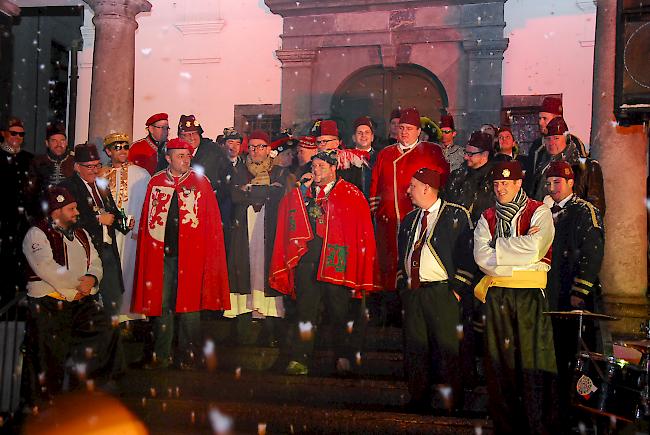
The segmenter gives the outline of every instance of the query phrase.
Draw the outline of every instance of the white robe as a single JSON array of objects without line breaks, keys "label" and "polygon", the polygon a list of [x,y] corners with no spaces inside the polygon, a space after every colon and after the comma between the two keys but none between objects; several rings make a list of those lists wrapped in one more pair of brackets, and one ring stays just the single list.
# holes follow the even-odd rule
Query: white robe
[{"label": "white robe", "polygon": [[250,278],[251,288],[251,294],[244,294],[230,293],[231,309],[224,312],[224,317],[232,318],[244,313],[252,312],[252,318],[277,317],[283,318],[285,314],[282,296],[269,297],[265,295],[265,282],[268,278],[265,274],[264,264],[265,256],[264,243],[265,239],[264,226],[266,208],[264,205],[259,212],[255,212],[252,206],[248,206],[247,213],[249,244]]},{"label": "white robe", "polygon": [[[143,319],[146,316],[140,314],[130,313],[133,291],[137,244],[137,231],[138,229],[147,187],[151,177],[148,171],[136,165],[132,164],[128,166],[128,200],[122,202],[121,207],[127,216],[133,216],[135,223],[133,230],[125,235],[116,231],[116,241],[121,261],[121,265],[124,285],[124,292],[120,309],[120,314],[119,318],[120,322],[131,320]],[[120,182],[120,170],[116,171],[116,190],[119,190]],[[119,200],[116,192],[111,191],[117,205]]]}]

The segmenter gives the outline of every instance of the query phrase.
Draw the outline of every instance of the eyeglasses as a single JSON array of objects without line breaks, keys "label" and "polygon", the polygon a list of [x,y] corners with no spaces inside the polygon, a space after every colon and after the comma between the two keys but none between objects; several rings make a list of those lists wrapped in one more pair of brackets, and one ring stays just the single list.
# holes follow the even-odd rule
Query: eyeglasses
[{"label": "eyeglasses", "polygon": [[79,165],[85,168],[90,170],[97,169],[101,168],[101,163],[93,164],[85,164],[79,163]]},{"label": "eyeglasses", "polygon": [[269,146],[266,144],[261,144],[257,145],[250,145],[247,147],[251,150],[259,150],[267,148]]},{"label": "eyeglasses", "polygon": [[453,133],[453,130],[449,129],[441,129],[441,132],[444,134],[448,134]]},{"label": "eyeglasses", "polygon": [[129,144],[122,144],[124,145],[119,144],[117,145],[111,145],[111,148],[116,151],[119,151],[123,149],[125,150],[129,150],[130,146]]},{"label": "eyeglasses", "polygon": [[168,130],[171,128],[168,126],[161,126],[151,125],[151,127],[153,127],[157,129]]},{"label": "eyeglasses", "polygon": [[336,141],[339,139],[330,139],[326,140],[317,140],[316,143],[318,145],[324,145],[330,142]]},{"label": "eyeglasses", "polygon": [[466,155],[470,157],[474,156],[482,153],[486,151],[482,151],[472,152],[465,150],[464,153],[464,155]]},{"label": "eyeglasses", "polygon": [[24,132],[13,131],[9,130],[9,134],[12,136],[18,136],[23,137],[25,136],[25,132],[23,131]]}]

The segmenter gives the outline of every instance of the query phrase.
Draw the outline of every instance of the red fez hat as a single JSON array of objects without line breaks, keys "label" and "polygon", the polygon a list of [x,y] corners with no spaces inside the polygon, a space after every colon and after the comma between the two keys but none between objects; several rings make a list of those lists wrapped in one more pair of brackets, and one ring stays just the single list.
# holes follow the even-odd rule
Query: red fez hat
[{"label": "red fez hat", "polygon": [[16,117],[12,117],[14,116],[10,117],[9,118],[7,122],[7,130],[12,127],[19,127],[24,129],[24,125],[22,120]]},{"label": "red fez hat", "polygon": [[65,127],[62,123],[53,123],[48,126],[46,130],[46,140],[50,138],[51,136],[59,134],[64,136],[67,137]]},{"label": "red fez hat", "polygon": [[181,115],[178,126],[178,134],[197,131],[201,135],[203,132],[201,125],[194,115]]},{"label": "red fez hat", "polygon": [[563,114],[562,102],[559,98],[553,97],[545,97],[540,108],[539,112],[543,112],[550,113],[555,115],[562,116]]},{"label": "red fez hat", "polygon": [[407,108],[401,112],[400,119],[400,124],[409,124],[420,128],[421,124],[420,119],[420,114],[416,108]]},{"label": "red fez hat", "polygon": [[166,113],[158,113],[149,117],[146,122],[146,126],[149,126],[159,121],[164,120],[168,120],[168,114]]},{"label": "red fez hat", "polygon": [[271,143],[269,135],[265,132],[261,130],[256,130],[252,132],[251,132],[248,139],[249,142],[254,139],[263,140],[267,145]]},{"label": "red fez hat", "polygon": [[179,138],[175,138],[170,140],[169,140],[166,145],[167,150],[176,149],[184,149],[190,151],[191,153],[195,150],[194,149],[191,144],[190,144],[184,140]]},{"label": "red fez hat", "polygon": [[48,189],[47,194],[47,198],[48,214],[56,210],[64,207],[72,203],[76,202],[76,200],[70,192],[66,188],[59,186],[53,186]]},{"label": "red fez hat", "polygon": [[471,135],[469,140],[466,146],[471,146],[479,149],[483,151],[487,151],[491,152],[493,149],[493,140],[492,136],[487,133],[482,132],[478,131],[474,131]]},{"label": "red fez hat", "polygon": [[549,165],[544,174],[546,178],[553,177],[558,177],[568,179],[574,179],[574,173],[570,164],[565,161],[552,161]]},{"label": "red fez hat", "polygon": [[299,146],[304,148],[311,149],[315,149],[317,148],[316,143],[316,138],[312,136],[304,136],[299,138]]},{"label": "red fez hat", "polygon": [[509,161],[499,161],[495,162],[492,170],[491,177],[492,181],[501,180],[518,180],[523,178],[523,174],[521,165],[519,161],[515,160],[511,160]]},{"label": "red fez hat", "polygon": [[546,136],[563,135],[568,131],[568,127],[562,117],[556,117],[549,121],[546,128],[547,132]]},{"label": "red fez hat", "polygon": [[497,131],[497,137],[500,133],[505,132],[509,132],[514,139],[514,136],[512,130],[510,126],[501,126]]},{"label": "red fez hat", "polygon": [[74,161],[77,163],[83,163],[93,161],[100,160],[99,154],[96,145],[91,143],[85,143],[83,144],[77,144],[74,149]]},{"label": "red fez hat", "polygon": [[315,137],[324,136],[334,136],[338,137],[339,133],[337,125],[334,120],[322,120],[316,122],[312,131]]},{"label": "red fez hat", "polygon": [[439,189],[441,182],[441,178],[440,173],[434,170],[424,167],[415,172],[412,177],[423,183],[428,185],[436,189]]},{"label": "red fez hat", "polygon": [[401,117],[401,110],[398,108],[396,108],[392,110],[390,116],[390,120]]},{"label": "red fez hat", "polygon": [[367,116],[363,116],[358,118],[354,121],[354,130],[356,133],[356,129],[360,126],[363,125],[368,126],[374,133],[374,128],[372,120]]},{"label": "red fez hat", "polygon": [[455,130],[455,126],[453,116],[449,115],[443,115],[441,116],[440,127],[441,129],[445,128],[449,128],[450,129]]}]

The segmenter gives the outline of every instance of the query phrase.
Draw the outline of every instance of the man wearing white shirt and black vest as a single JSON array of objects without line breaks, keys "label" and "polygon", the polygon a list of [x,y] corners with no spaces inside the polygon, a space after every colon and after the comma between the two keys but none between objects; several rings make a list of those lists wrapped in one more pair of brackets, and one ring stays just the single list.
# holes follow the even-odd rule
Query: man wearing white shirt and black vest
[{"label": "man wearing white shirt and black vest", "polygon": [[104,374],[109,374],[111,367],[109,363],[115,342],[109,317],[97,300],[98,285],[102,278],[102,263],[86,231],[76,227],[79,214],[76,201],[65,188],[53,187],[47,193],[49,218],[44,219],[29,230],[23,242],[22,248],[28,262],[28,291],[29,313],[27,326],[25,367],[28,403],[39,404],[39,398],[45,402],[63,389],[65,366],[71,363],[78,375],[70,380],[72,384]]},{"label": "man wearing white shirt and black vest", "polygon": [[549,309],[545,291],[548,271],[551,263],[551,247],[554,235],[553,221],[550,209],[540,202],[528,198],[522,188],[522,169],[519,161],[495,162],[492,174],[493,186],[497,201],[495,206],[484,211],[474,233],[474,258],[484,275],[474,290],[476,297],[486,303],[486,374],[489,398],[489,410],[495,426],[495,432],[501,434],[548,433],[555,417],[550,391],[557,373],[551,319],[542,313]]},{"label": "man wearing white shirt and black vest", "polygon": [[462,332],[460,317],[460,300],[462,296],[471,297],[471,285],[475,266],[472,256],[472,225],[469,212],[462,206],[442,200],[437,196],[441,185],[441,174],[431,169],[421,168],[413,174],[407,192],[415,208],[402,221],[398,238],[399,263],[398,268],[398,285],[404,311],[405,367],[410,396],[409,407],[412,411],[426,413],[431,410],[432,386],[436,385],[446,408],[452,411],[462,406],[459,349]]}]

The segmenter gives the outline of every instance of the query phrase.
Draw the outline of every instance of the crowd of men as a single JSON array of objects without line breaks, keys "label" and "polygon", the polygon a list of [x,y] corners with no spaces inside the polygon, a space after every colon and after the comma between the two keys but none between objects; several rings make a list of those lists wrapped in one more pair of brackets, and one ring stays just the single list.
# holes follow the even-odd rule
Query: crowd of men
[{"label": "crowd of men", "polygon": [[[271,139],[267,132],[256,130],[245,136],[230,128],[215,142],[203,136],[203,128],[194,115],[181,115],[176,138],[168,139],[170,124],[166,113],[153,114],[146,122],[147,137],[132,143],[125,133],[108,133],[100,147],[87,143],[69,148],[64,128],[53,124],[47,129],[46,153],[35,157],[21,148],[26,132],[21,121],[12,117],[2,132],[0,171],[9,200],[2,212],[2,260],[15,266],[3,288],[3,302],[26,285],[29,303],[24,382],[28,402],[39,403],[79,382],[111,383],[125,368],[119,323],[146,320],[154,334],[143,362],[146,369],[196,369],[201,363],[200,311],[217,311],[236,322],[235,339],[245,343],[245,331],[252,322],[264,323],[263,344],[277,345],[285,324],[290,328],[288,375],[307,375],[324,308],[334,334],[337,372],[349,375],[361,361],[366,322],[403,325],[405,371],[410,395],[409,410],[430,414],[436,394],[443,398],[447,412],[462,411],[465,390],[475,386],[482,371],[488,386],[490,413],[498,433],[545,433],[569,423],[565,405],[569,395],[570,367],[576,350],[570,323],[554,322],[543,311],[593,307],[603,253],[605,203],[600,165],[589,157],[580,139],[569,134],[559,99],[545,98],[539,113],[540,136],[527,156],[521,156],[511,127],[486,125],[459,144],[453,117],[444,114],[438,124],[409,107],[391,113],[389,138],[382,140],[373,121],[364,115],[353,122],[352,146],[345,147],[335,120],[316,120],[306,136]],[[101,165],[103,151],[110,163]]]}]

